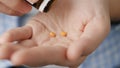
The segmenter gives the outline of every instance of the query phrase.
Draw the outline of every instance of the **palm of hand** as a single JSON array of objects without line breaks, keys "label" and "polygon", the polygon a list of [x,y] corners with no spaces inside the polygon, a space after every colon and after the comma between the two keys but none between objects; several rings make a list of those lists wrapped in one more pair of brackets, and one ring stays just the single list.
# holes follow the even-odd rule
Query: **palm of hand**
[{"label": "palm of hand", "polygon": [[[13,41],[19,41],[20,39],[20,42],[14,45],[22,45],[20,46],[5,46],[1,47],[3,53],[9,54],[2,57],[3,58],[7,58],[11,59],[12,62],[17,65],[22,64],[24,64],[32,66],[37,66],[41,65],[54,64],[66,66],[78,66],[98,45],[104,38],[107,34],[108,33],[102,30],[104,29],[103,24],[104,26],[107,25],[99,22],[104,22],[104,20],[97,20],[100,18],[95,17],[95,14],[90,11],[90,9],[85,10],[81,10],[83,8],[78,6],[79,7],[75,8],[77,6],[71,2],[67,1],[67,0],[63,2],[59,2],[59,0],[55,2],[48,13],[44,13],[36,15],[33,19],[30,20],[28,24],[24,27],[13,30],[7,33],[6,35],[11,34],[6,39],[5,35],[2,39],[8,40],[4,42]],[[66,32],[67,32],[67,37],[64,37],[59,34],[63,31]],[[56,37],[50,37],[49,34],[50,32],[54,32],[56,33]],[[12,39],[10,36],[16,37],[17,33],[18,34],[25,37],[16,38]],[[99,32],[95,34],[93,33],[97,31]],[[88,10],[90,12],[84,12]],[[81,8],[81,9],[77,9],[77,8]],[[6,51],[6,50],[10,50],[10,51]],[[91,47],[87,47],[90,46],[91,44]],[[96,21],[97,23],[97,24],[95,23]],[[102,26],[103,28],[100,27]],[[63,6],[64,4],[64,8]],[[86,17],[85,15],[86,13]],[[99,27],[98,25],[99,23]],[[14,31],[14,35],[13,33]],[[94,39],[93,37],[94,35]],[[32,58],[31,56],[32,54]],[[31,62],[32,60],[32,64]]]}]

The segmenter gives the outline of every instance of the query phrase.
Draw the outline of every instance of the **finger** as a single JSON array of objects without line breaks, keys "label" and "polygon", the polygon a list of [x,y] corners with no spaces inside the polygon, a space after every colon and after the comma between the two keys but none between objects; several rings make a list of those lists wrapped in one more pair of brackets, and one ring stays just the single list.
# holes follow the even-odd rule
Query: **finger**
[{"label": "finger", "polygon": [[[21,14],[25,14],[25,13],[28,13],[32,8],[26,1],[23,0],[2,0],[0,2],[5,5],[4,6],[9,7],[11,11],[11,10],[14,11],[16,15],[16,12],[22,13]],[[5,13],[7,13],[11,15],[12,14],[13,15],[14,13],[10,11],[11,12],[7,11],[7,9],[4,8],[1,8],[1,11],[3,9]],[[15,12],[15,11],[17,11]]]},{"label": "finger", "polygon": [[21,13],[11,9],[11,8],[8,7],[1,3],[0,4],[0,12],[3,13],[11,15],[15,15],[13,16],[18,15],[18,16],[23,15]]},{"label": "finger", "polygon": [[50,64],[54,64],[58,63],[58,61],[62,63],[64,62],[65,64],[65,48],[57,47],[52,48],[54,47],[44,47],[40,46],[42,47],[36,47],[26,50],[24,50],[17,52],[13,55],[12,54],[11,60],[14,65],[18,65],[18,66],[23,64],[31,66],[42,66]]},{"label": "finger", "polygon": [[0,41],[0,43],[4,43],[3,44],[7,42],[11,42],[23,40],[28,39],[32,36],[32,28],[28,26],[23,26],[25,27],[22,27],[10,30],[1,36]]},{"label": "finger", "polygon": [[25,41],[21,41],[20,40],[19,45],[21,45],[25,47],[29,48],[37,46],[37,42],[36,44],[35,40],[23,40]]},{"label": "finger", "polygon": [[0,46],[0,59],[10,59],[11,55],[16,51],[20,49],[23,49],[23,46],[19,46],[14,44],[8,43],[6,44],[4,44]]},{"label": "finger", "polygon": [[[94,22],[92,23],[88,23],[84,30],[83,34],[79,37],[81,38],[77,40],[72,44],[71,45],[70,47],[69,47],[67,55],[69,60],[74,61],[78,60],[79,58],[83,56],[87,56],[91,53],[97,48],[107,35],[109,31],[109,27],[104,25],[100,25],[102,24],[98,25],[98,23]],[[94,24],[94,28],[93,26]]]}]

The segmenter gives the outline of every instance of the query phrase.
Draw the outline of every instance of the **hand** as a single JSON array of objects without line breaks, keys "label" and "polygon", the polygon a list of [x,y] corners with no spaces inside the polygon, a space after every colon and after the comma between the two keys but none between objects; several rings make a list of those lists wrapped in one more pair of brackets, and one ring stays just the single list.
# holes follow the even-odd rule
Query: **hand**
[{"label": "hand", "polygon": [[11,15],[22,15],[27,13],[33,8],[24,0],[0,0],[0,12],[3,13]]},{"label": "hand", "polygon": [[[0,41],[2,46],[0,48],[0,58],[3,59],[8,59],[15,65],[21,65],[23,64],[31,66],[42,66],[46,65],[53,64],[64,66],[68,66],[74,68],[78,66],[84,61],[87,56],[95,50],[104,39],[107,35],[110,29],[109,14],[106,6],[107,6],[106,2],[103,0],[91,0],[93,1],[86,0],[88,1],[82,0],[75,0],[77,1],[71,0],[66,0],[60,1],[62,0],[56,0],[55,2],[48,13],[40,13],[31,19],[26,25],[26,26],[14,29],[7,32],[1,36]],[[63,31],[67,32],[67,37],[64,37],[59,34]],[[49,34],[50,32],[54,32],[56,33],[56,37],[50,37]],[[15,41],[18,41],[18,43],[14,44],[10,43]]]}]

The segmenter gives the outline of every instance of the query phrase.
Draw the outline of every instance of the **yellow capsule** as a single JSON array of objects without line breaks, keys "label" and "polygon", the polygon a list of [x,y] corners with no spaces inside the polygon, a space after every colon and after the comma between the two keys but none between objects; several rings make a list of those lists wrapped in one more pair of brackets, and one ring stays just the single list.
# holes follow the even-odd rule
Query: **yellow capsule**
[{"label": "yellow capsule", "polygon": [[50,34],[50,37],[56,37],[56,33],[52,32],[50,32],[49,36]]},{"label": "yellow capsule", "polygon": [[61,36],[66,37],[67,36],[67,32],[61,32]]}]

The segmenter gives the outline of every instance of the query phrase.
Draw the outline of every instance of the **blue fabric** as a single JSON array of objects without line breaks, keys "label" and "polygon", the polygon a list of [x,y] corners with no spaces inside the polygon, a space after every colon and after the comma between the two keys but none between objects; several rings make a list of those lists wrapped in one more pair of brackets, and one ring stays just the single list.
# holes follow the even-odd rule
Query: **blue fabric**
[{"label": "blue fabric", "polygon": [[0,34],[1,34],[7,30],[13,28],[17,27],[18,25],[17,21],[18,23],[18,17],[5,15],[4,14],[0,14]]},{"label": "blue fabric", "polygon": [[[14,28],[18,26],[18,22],[17,24],[18,20],[18,17],[5,15],[4,14],[0,14],[0,34],[1,34],[6,31],[10,29]],[[10,65],[13,65],[7,60],[0,60],[0,68],[5,68]]]}]

